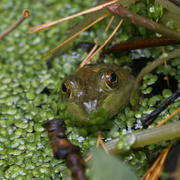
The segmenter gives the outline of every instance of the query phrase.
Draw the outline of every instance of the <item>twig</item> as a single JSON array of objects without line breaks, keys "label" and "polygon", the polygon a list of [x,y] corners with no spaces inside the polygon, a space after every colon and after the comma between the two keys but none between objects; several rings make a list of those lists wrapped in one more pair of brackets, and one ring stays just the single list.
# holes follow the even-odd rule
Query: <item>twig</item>
[{"label": "twig", "polygon": [[177,31],[170,28],[164,26],[155,22],[145,18],[130,11],[124,8],[122,5],[118,4],[115,4],[107,6],[107,9],[114,15],[118,16],[127,20],[133,23],[153,31],[162,35],[179,41],[180,39],[180,32]]},{"label": "twig", "polygon": [[29,18],[31,14],[30,13],[28,10],[24,10],[23,12],[17,21],[10,27],[4,32],[1,34],[0,35],[0,39],[1,39],[11,32],[12,31],[20,24],[27,18]]}]

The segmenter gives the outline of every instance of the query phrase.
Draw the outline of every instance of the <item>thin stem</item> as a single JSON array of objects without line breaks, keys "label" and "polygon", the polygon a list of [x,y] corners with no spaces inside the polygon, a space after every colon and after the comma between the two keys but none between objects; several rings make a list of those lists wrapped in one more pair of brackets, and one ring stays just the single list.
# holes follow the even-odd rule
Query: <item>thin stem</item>
[{"label": "thin stem", "polygon": [[108,38],[103,44],[103,45],[99,47],[99,49],[86,61],[89,61],[102,49],[109,41],[114,35],[121,25],[123,21],[123,19],[121,19],[121,20],[110,36]]},{"label": "thin stem", "polygon": [[171,143],[168,148],[165,148],[156,160],[152,166],[141,179],[142,180],[146,180],[151,179],[156,180],[156,179],[158,180],[159,178],[160,173],[162,172],[163,166],[164,163],[170,149],[172,145],[172,143]]},{"label": "thin stem", "polygon": [[96,11],[97,11],[107,6],[108,5],[112,4],[118,1],[119,0],[112,0],[114,1],[109,1],[105,3],[101,4],[89,9],[73,15],[67,17],[51,22],[40,25],[33,27],[30,28],[30,32],[29,30],[28,33],[33,32],[37,32],[52,26],[58,24],[67,20],[72,19],[81,15],[90,13]]},{"label": "thin stem", "polygon": [[107,154],[109,154],[109,153],[102,139],[102,136],[100,131],[98,131],[98,136],[96,148],[97,147],[101,144],[102,148],[104,149]]},{"label": "thin stem", "polygon": [[[91,59],[90,58],[93,54],[97,48],[98,46],[98,41],[97,41],[93,48],[91,50],[83,61],[80,65],[78,69],[75,71],[77,71],[86,65]],[[110,21],[107,26],[105,30],[106,33],[109,28],[114,18],[114,16],[112,16]]]},{"label": "thin stem", "polygon": [[180,108],[176,110],[176,111],[171,114],[166,118],[158,124],[155,126],[158,127],[162,125],[170,119],[175,115],[179,113],[180,112]]},{"label": "thin stem", "polygon": [[165,152],[165,150],[163,150],[154,163],[151,167],[141,178],[141,180],[144,180],[149,179],[149,178],[151,174],[155,169],[158,164],[162,158]]},{"label": "thin stem", "polygon": [[0,35],[0,39],[4,38],[4,37],[12,31],[20,24],[27,18],[29,18],[31,14],[30,14],[28,10],[24,10],[23,12],[17,21],[10,27],[4,32],[1,34]]},{"label": "thin stem", "polygon": [[119,16],[133,23],[143,27],[151,30],[162,35],[173,39],[178,40],[180,41],[180,32],[177,31],[170,28],[164,26],[155,22],[145,18],[130,11],[124,8],[122,5],[118,4],[115,4],[107,6],[108,10],[114,15]]},{"label": "thin stem", "polygon": [[80,31],[75,34],[68,39],[66,40],[58,46],[52,50],[44,56],[42,57],[45,58],[46,57],[53,52],[68,42],[73,39],[77,36],[82,32],[86,30],[95,24],[103,19],[110,14],[107,14],[103,16],[98,19],[84,28]]},{"label": "thin stem", "polygon": [[107,26],[105,30],[105,32],[107,32],[114,19],[115,16],[112,16],[110,21]]},{"label": "thin stem", "polygon": [[97,42],[91,50],[86,57],[82,62],[79,67],[76,71],[77,71],[86,65],[89,61],[89,59],[96,49],[97,49],[98,45]]}]

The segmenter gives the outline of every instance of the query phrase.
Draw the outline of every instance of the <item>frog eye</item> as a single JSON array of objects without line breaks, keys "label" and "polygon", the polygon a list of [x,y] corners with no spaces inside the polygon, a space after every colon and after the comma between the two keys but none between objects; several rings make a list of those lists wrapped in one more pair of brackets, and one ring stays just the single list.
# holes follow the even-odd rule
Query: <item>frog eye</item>
[{"label": "frog eye", "polygon": [[109,70],[106,75],[106,87],[107,85],[108,89],[112,89],[116,87],[117,87],[118,83],[116,75],[113,71]]},{"label": "frog eye", "polygon": [[70,98],[72,96],[72,92],[68,83],[66,81],[62,84],[61,88],[64,95],[65,94],[67,98]]}]

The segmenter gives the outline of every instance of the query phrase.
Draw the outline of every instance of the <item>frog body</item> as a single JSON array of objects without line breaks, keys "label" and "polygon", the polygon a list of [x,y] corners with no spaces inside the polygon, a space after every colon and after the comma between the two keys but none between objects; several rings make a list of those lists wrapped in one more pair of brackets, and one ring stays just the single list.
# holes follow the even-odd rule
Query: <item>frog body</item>
[{"label": "frog body", "polygon": [[110,117],[114,116],[118,111],[118,110],[123,104],[129,100],[132,90],[135,78],[127,71],[120,67],[116,65],[104,64],[99,64],[97,65],[85,66],[78,71],[66,77],[65,81],[62,85],[62,89],[63,99],[68,102],[67,109],[70,113],[75,115],[77,121],[81,121],[86,120],[90,120],[90,116],[93,111],[98,110],[103,107],[110,115]]}]

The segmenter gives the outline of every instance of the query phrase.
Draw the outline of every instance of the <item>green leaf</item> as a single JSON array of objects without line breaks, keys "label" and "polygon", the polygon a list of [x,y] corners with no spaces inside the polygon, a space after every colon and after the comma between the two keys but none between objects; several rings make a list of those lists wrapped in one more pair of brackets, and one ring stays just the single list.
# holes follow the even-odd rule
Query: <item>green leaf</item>
[{"label": "green leaf", "polygon": [[128,166],[124,165],[122,161],[116,157],[106,154],[104,150],[97,148],[96,147],[93,151],[93,158],[92,163],[94,171],[93,169],[92,175],[93,179],[100,180],[111,180],[109,179],[118,180],[123,180],[128,179],[137,180],[138,178],[135,174]]}]

